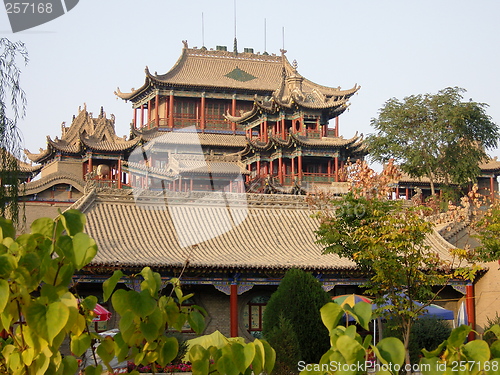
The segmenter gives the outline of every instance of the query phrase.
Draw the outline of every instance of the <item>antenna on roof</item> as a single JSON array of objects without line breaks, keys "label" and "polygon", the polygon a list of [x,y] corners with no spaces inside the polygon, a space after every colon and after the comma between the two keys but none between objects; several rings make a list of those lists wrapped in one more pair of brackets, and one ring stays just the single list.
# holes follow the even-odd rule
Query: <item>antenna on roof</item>
[{"label": "antenna on roof", "polygon": [[237,27],[236,8],[236,0],[234,0],[234,53],[236,54],[238,53],[237,48]]},{"label": "antenna on roof", "polygon": [[282,30],[282,49],[285,50],[285,28],[283,25]]},{"label": "antenna on roof", "polygon": [[266,18],[264,18],[264,52],[268,51],[267,50],[267,29]]},{"label": "antenna on roof", "polygon": [[205,47],[204,34],[204,14],[203,11],[201,15],[202,27],[202,48]]}]

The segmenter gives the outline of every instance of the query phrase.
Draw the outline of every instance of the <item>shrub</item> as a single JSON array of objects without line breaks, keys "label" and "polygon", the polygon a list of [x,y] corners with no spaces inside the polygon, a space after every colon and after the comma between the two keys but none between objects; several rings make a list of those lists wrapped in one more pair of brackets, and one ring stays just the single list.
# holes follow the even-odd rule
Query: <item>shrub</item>
[{"label": "shrub", "polygon": [[[267,305],[263,318],[263,331],[264,337],[267,337],[274,328],[279,326],[280,322],[280,314],[291,323],[299,344],[300,359],[309,363],[318,363],[322,353],[326,352],[330,346],[328,330],[323,325],[320,314],[320,308],[330,301],[330,297],[322,288],[318,280],[310,274],[298,269],[290,269],[285,275],[275,293],[273,293]],[[276,347],[282,344],[275,344]]]},{"label": "shrub", "polygon": [[[421,350],[424,349],[431,351],[437,348],[442,342],[448,338],[452,330],[448,322],[434,317],[425,317],[423,318],[417,319],[412,327],[409,346],[410,358],[411,363],[418,363],[422,354]],[[400,331],[400,326],[394,320],[387,323],[384,329],[384,337],[393,337],[402,338],[402,334]]]},{"label": "shrub", "polygon": [[300,352],[299,343],[290,320],[286,318],[282,313],[279,317],[279,324],[268,333],[266,337],[270,345],[275,348],[276,354],[276,358],[275,367],[273,371],[273,375],[286,375],[298,373],[297,364],[300,359]]}]

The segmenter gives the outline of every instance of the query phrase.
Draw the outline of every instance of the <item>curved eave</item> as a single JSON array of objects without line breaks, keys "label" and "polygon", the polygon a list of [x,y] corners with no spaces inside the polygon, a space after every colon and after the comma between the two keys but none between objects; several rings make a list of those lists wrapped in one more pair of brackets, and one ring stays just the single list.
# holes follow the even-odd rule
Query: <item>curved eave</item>
[{"label": "curved eave", "polygon": [[138,89],[135,90],[129,93],[122,93],[118,86],[115,92],[114,90],[114,94],[118,97],[124,100],[130,100],[132,101],[139,96],[144,93],[151,87],[152,79],[155,79],[154,78],[149,72],[149,70],[147,66],[145,69],[146,76],[144,84]]},{"label": "curved eave", "polygon": [[293,95],[293,99],[296,104],[301,107],[308,109],[312,109],[327,110],[334,111],[340,108],[347,107],[347,99],[339,100],[330,100],[323,103],[319,103],[303,101],[299,99],[296,95]]},{"label": "curved eave", "polygon": [[293,139],[298,143],[305,146],[324,147],[334,147],[338,148],[343,147],[347,148],[359,141],[360,137],[356,134],[352,138],[348,139],[340,138],[330,138],[324,137],[319,140],[311,139],[301,136],[297,134],[292,134]]},{"label": "curved eave", "polygon": [[138,145],[141,139],[140,138],[136,138],[132,140],[126,141],[120,140],[116,140],[113,142],[94,142],[88,139],[81,138],[82,143],[88,148],[98,151],[107,151],[111,152],[124,151],[131,149]]},{"label": "curved eave", "polygon": [[247,141],[250,147],[257,150],[261,151],[265,151],[269,150],[273,147],[274,143],[272,139],[273,138],[269,138],[268,142],[264,143],[265,142],[253,141],[247,138]]},{"label": "curved eave", "polygon": [[35,154],[28,151],[30,150],[24,149],[24,152],[28,159],[32,161],[37,163],[42,162],[46,158],[52,154],[52,152],[49,148],[51,147],[48,147],[48,148],[44,150],[37,154]]},{"label": "curved eave", "polygon": [[72,154],[79,154],[82,150],[81,142],[76,143],[78,144],[63,145],[58,142],[54,141],[49,137],[51,136],[47,136],[47,143],[54,149],[65,153]]},{"label": "curved eave", "polygon": [[83,180],[72,174],[64,172],[56,172],[49,175],[43,177],[38,180],[29,182],[24,184],[24,188],[22,191],[22,195],[25,196],[39,193],[54,186],[54,185],[65,184],[69,185],[83,193],[84,191],[85,182]]}]

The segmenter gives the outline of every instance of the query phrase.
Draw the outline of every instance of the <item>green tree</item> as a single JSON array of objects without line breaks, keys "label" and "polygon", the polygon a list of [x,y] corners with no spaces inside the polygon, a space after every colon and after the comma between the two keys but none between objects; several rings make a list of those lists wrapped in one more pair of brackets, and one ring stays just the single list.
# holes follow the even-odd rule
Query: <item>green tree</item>
[{"label": "green tree", "polygon": [[19,171],[18,160],[20,157],[21,143],[21,139],[19,131],[17,127],[17,123],[20,118],[24,117],[26,108],[26,97],[24,92],[20,87],[20,77],[21,71],[17,64],[20,59],[26,65],[28,61],[28,57],[26,49],[23,43],[19,42],[14,43],[5,38],[0,38],[0,216],[7,216],[13,219],[14,223],[18,221],[19,209],[18,199],[19,193]]},{"label": "green tree", "polygon": [[[425,243],[426,236],[432,232],[434,226],[419,215],[420,209],[402,207],[401,201],[392,201],[373,197],[369,198],[352,191],[341,198],[330,202],[336,208],[331,211],[323,211],[319,212],[320,226],[317,232],[320,244],[325,245],[324,253],[334,253],[353,260],[369,278],[366,284],[368,293],[375,295],[375,302],[381,306],[386,306],[384,310],[380,309],[382,314],[395,316],[401,324],[403,341],[407,354],[407,364],[410,360],[408,351],[411,329],[415,320],[436,296],[432,291],[432,286],[443,285],[454,275],[452,265],[444,263]],[[415,304],[414,301],[423,302],[421,306]]]},{"label": "green tree", "polygon": [[487,156],[486,151],[496,147],[500,136],[499,129],[486,112],[487,104],[463,100],[464,89],[447,87],[436,94],[412,95],[401,100],[394,98],[389,99],[380,110],[378,117],[370,121],[376,132],[366,138],[371,158],[376,161],[384,163],[393,158],[403,171],[414,177],[427,177],[430,181],[432,194],[435,193],[434,184],[439,181],[447,185],[454,184],[463,185],[475,180],[480,172],[479,165]]},{"label": "green tree", "polygon": [[278,288],[272,295],[266,307],[263,318],[263,333],[266,338],[274,329],[280,325],[280,317],[283,317],[291,323],[299,344],[300,359],[310,363],[317,363],[322,353],[328,349],[328,332],[322,324],[320,313],[320,308],[330,301],[330,297],[322,288],[318,280],[309,273],[299,269],[291,269],[287,271]]}]

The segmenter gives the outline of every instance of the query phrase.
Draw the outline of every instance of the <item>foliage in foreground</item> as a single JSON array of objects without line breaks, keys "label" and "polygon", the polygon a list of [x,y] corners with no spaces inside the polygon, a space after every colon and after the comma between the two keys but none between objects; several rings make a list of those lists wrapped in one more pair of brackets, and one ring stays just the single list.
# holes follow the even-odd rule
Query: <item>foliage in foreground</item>
[{"label": "foliage in foreground", "polygon": [[318,280],[314,278],[311,274],[299,269],[291,269],[287,271],[278,288],[272,295],[266,307],[263,318],[263,334],[266,338],[280,323],[281,315],[291,323],[299,344],[299,353],[300,359],[310,362],[318,362],[320,354],[328,347],[328,334],[322,325],[319,311],[322,306],[330,300],[329,295],[323,289]]},{"label": "foliage in foreground", "polygon": [[300,359],[300,354],[299,343],[293,325],[289,319],[285,318],[282,313],[279,317],[279,324],[266,334],[266,338],[270,345],[276,349],[276,361],[273,373],[275,375],[288,375],[297,373],[297,364]]},{"label": "foliage in foreground", "polygon": [[[47,218],[38,219],[31,225],[31,233],[17,236],[11,221],[0,217],[0,330],[6,330],[7,339],[3,341],[0,350],[0,373],[21,375],[42,374],[74,374],[78,369],[77,357],[91,347],[109,370],[109,362],[116,356],[120,362],[128,360],[143,366],[151,365],[164,367],[177,357],[179,349],[178,339],[166,333],[166,327],[180,331],[186,321],[198,334],[204,331],[204,310],[197,306],[180,306],[193,295],[183,295],[178,278],[169,280],[176,297],[161,295],[162,283],[161,276],[147,267],[140,272],[141,282],[140,291],[119,289],[115,291],[116,284],[125,276],[118,270],[103,284],[104,300],[111,299],[113,307],[120,317],[119,324],[120,332],[113,337],[102,338],[88,330],[98,298],[93,295],[81,300],[68,287],[72,282],[73,275],[87,265],[97,253],[96,242],[83,232],[86,216],[75,210],[68,210],[54,220]],[[250,368],[269,374],[274,366],[275,351],[263,340],[247,344],[230,343],[220,348],[194,346],[188,351],[194,375],[220,374],[235,375],[247,373]],[[62,341],[69,336],[72,355],[62,357],[60,351]],[[103,364],[96,364],[85,367],[86,375],[102,374]],[[100,339],[100,344],[95,350],[92,342]]]},{"label": "foliage in foreground", "polygon": [[[470,327],[463,325],[451,331],[448,337],[433,351],[421,350],[423,356],[417,365],[404,365],[405,355],[405,349],[403,343],[396,337],[386,337],[375,345],[371,343],[372,337],[368,334],[364,339],[357,331],[357,325],[351,325],[347,328],[339,325],[339,321],[346,312],[355,319],[359,326],[368,330],[368,322],[373,318],[370,304],[363,302],[358,303],[352,308],[348,306],[342,307],[335,303],[330,302],[321,308],[322,319],[330,334],[330,349],[323,355],[318,363],[307,363],[299,362],[300,375],[324,375],[328,374],[357,375],[365,374],[369,370],[378,374],[395,375],[407,372],[420,372],[424,375],[447,375],[458,374],[463,375],[496,374],[500,373],[500,341],[496,341],[490,346],[485,340],[475,340],[465,343],[468,334],[472,331]],[[488,331],[500,339],[500,325],[495,325]],[[375,361],[370,360],[372,352],[375,356]]]},{"label": "foliage in foreground", "polygon": [[[429,351],[435,350],[442,342],[448,338],[452,330],[448,322],[434,317],[423,317],[416,320],[413,325],[410,335],[409,347],[410,361],[413,364],[418,363],[422,354],[420,349],[425,349]],[[401,327],[397,321],[391,320],[384,327],[384,337],[393,337],[402,338]]]}]

